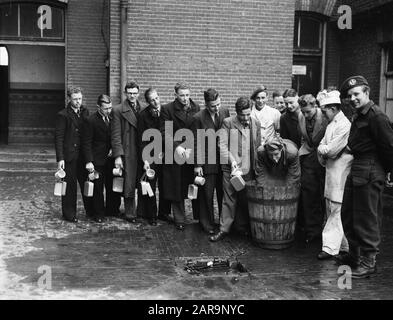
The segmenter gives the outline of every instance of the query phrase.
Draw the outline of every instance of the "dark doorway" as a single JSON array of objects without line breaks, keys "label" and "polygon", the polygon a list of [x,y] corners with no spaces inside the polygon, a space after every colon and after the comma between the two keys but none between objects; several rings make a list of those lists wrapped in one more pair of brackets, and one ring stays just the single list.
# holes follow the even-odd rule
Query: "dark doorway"
[{"label": "dark doorway", "polygon": [[8,144],[8,130],[9,122],[8,124],[9,114],[9,69],[8,64],[9,58],[7,48],[0,46],[0,144]]},{"label": "dark doorway", "polygon": [[314,56],[294,56],[293,64],[295,69],[295,71],[292,77],[292,86],[300,95],[307,94],[313,94],[314,96],[320,91],[321,85],[321,58]]}]

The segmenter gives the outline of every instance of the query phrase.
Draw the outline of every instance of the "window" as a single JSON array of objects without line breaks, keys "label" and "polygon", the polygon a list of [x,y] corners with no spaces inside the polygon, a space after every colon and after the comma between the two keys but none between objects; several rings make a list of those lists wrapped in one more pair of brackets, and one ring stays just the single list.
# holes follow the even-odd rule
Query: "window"
[{"label": "window", "polygon": [[310,49],[321,50],[322,46],[322,40],[321,42],[322,35],[322,22],[314,17],[302,16],[296,15],[295,20],[294,45],[294,49]]},{"label": "window", "polygon": [[41,3],[21,3],[17,4],[13,3],[0,5],[0,38],[7,39],[30,40],[40,40],[44,41],[51,40],[64,40],[64,13],[63,9],[51,6]]}]

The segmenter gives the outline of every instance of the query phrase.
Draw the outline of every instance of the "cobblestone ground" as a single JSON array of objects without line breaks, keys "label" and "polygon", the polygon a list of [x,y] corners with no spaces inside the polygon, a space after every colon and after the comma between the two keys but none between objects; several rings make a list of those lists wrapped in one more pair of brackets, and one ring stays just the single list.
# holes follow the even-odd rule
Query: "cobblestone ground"
[{"label": "cobblestone ground", "polygon": [[[384,233],[379,262],[380,266],[378,275],[370,279],[353,281],[351,289],[343,290],[338,287],[337,266],[331,261],[317,261],[316,256],[320,249],[318,245],[306,246],[298,241],[291,248],[279,251],[264,250],[256,246],[249,239],[233,235],[219,243],[210,243],[195,221],[190,216],[185,232],[177,231],[171,224],[161,223],[154,227],[144,223],[133,225],[114,217],[100,225],[85,219],[80,199],[78,204],[80,221],[77,225],[64,222],[61,218],[60,199],[53,195],[53,175],[38,173],[21,174],[1,172],[0,180],[0,299],[7,299],[382,299],[393,299],[392,261],[393,215],[387,213],[384,223]],[[186,260],[216,257],[240,261],[249,271],[243,273],[233,270],[226,272],[215,271],[200,275],[192,275],[183,270]],[[43,288],[39,285],[43,275],[49,276],[48,269],[51,273],[51,287]],[[392,211],[393,203],[385,211]],[[191,211],[188,203],[187,212]]]}]

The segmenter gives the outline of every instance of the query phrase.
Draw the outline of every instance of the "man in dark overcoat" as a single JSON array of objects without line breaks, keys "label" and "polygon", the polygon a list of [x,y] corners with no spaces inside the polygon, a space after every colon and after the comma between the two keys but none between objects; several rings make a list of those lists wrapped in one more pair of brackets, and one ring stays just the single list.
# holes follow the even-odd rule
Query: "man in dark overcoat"
[{"label": "man in dark overcoat", "polygon": [[[160,125],[162,136],[165,142],[165,153],[163,169],[163,197],[171,202],[176,228],[183,231],[185,227],[185,214],[184,199],[187,198],[188,190],[188,185],[193,183],[194,175],[193,156],[190,152],[194,148],[192,136],[189,142],[184,135],[181,141],[174,141],[176,131],[180,129],[190,129],[193,121],[193,117],[200,109],[199,105],[190,98],[190,88],[188,84],[184,83],[177,83],[175,86],[175,101],[163,106],[161,113]],[[195,200],[193,204],[194,217],[198,215]],[[182,158],[183,161],[176,161]],[[173,151],[170,149],[173,145]]]},{"label": "man in dark overcoat", "polygon": [[65,170],[66,174],[64,181],[67,182],[66,193],[62,198],[62,212],[64,220],[75,223],[78,222],[76,211],[77,195],[77,181],[81,190],[85,211],[87,216],[92,215],[92,208],[91,199],[83,195],[84,183],[87,178],[87,172],[85,168],[85,163],[81,148],[81,140],[82,130],[89,115],[88,111],[82,104],[83,95],[81,89],[77,87],[69,87],[67,93],[69,102],[65,109],[61,110],[57,115],[55,129],[55,141],[56,157],[59,169]]},{"label": "man in dark overcoat", "polygon": [[121,104],[114,106],[112,113],[113,117],[111,130],[112,134],[111,140],[113,157],[115,158],[115,167],[123,169],[124,183],[123,192],[125,211],[125,219],[132,223],[136,223],[136,211],[135,194],[138,172],[138,163],[140,158],[139,153],[140,152],[137,128],[138,126],[138,113],[141,107],[137,99],[139,94],[139,85],[134,81],[129,81],[125,87],[125,93],[127,97]]},{"label": "man in dark overcoat", "polygon": [[[214,234],[214,190],[216,192],[219,216],[221,215],[223,190],[222,192],[222,172],[220,164],[220,160],[217,133],[221,126],[224,119],[230,116],[228,109],[221,107],[221,100],[219,94],[215,89],[210,88],[204,92],[205,108],[197,113],[194,117],[192,128],[194,135],[194,151],[195,166],[194,171],[195,175],[205,178],[205,185],[199,186],[197,204],[199,208],[199,222],[203,230],[211,235]],[[210,134],[214,136],[214,140],[209,140]],[[199,138],[198,132],[204,135]]]},{"label": "man in dark overcoat", "polygon": [[[138,132],[141,148],[141,166],[143,166],[145,174],[147,169],[153,169],[155,172],[155,177],[151,180],[147,179],[154,193],[154,197],[149,197],[149,195],[143,195],[141,188],[138,188],[138,210],[141,214],[142,217],[148,219],[149,223],[156,226],[156,219],[158,218],[165,221],[170,221],[169,214],[170,216],[171,202],[163,198],[163,188],[162,163],[158,163],[160,159],[159,154],[157,159],[153,158],[158,155],[151,155],[151,154],[144,156],[144,148],[151,143],[155,143],[153,135],[149,140],[143,139],[143,135],[146,130],[153,129],[160,130],[160,123],[161,105],[160,98],[156,89],[152,88],[148,88],[145,92],[144,96],[148,106],[141,111],[139,115]],[[159,196],[158,217],[157,214],[157,203],[155,194],[157,182],[158,182]],[[147,157],[151,158],[150,162]]]},{"label": "man in dark overcoat", "polygon": [[[111,143],[111,119],[112,103],[110,97],[106,95],[99,95],[97,102],[97,111],[88,117],[83,133],[82,146],[85,155],[86,167],[87,172],[98,172],[98,178],[94,180],[93,204],[93,219],[99,223],[103,222],[105,216],[117,216],[119,213],[119,209],[121,202],[121,198],[120,194],[113,191],[112,186],[113,176],[112,171],[114,167],[114,160],[112,156]],[[105,184],[105,205],[103,190]]]}]

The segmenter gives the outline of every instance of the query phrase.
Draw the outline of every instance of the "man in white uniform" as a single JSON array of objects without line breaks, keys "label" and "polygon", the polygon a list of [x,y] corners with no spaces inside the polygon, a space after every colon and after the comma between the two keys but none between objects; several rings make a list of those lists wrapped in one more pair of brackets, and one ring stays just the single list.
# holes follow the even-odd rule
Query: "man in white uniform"
[{"label": "man in white uniform", "polygon": [[252,109],[251,116],[256,119],[261,123],[261,128],[262,144],[270,138],[274,136],[275,132],[278,132],[280,127],[280,120],[281,114],[278,110],[267,105],[268,97],[267,88],[262,85],[261,87],[257,88],[251,96],[251,98],[254,102],[254,108]]},{"label": "man in white uniform", "polygon": [[345,151],[350,131],[351,123],[341,110],[340,92],[336,90],[329,92],[325,90],[318,94],[317,99],[319,102],[322,112],[329,122],[324,136],[318,148],[318,158],[321,164],[326,167],[325,189],[324,194],[326,202],[327,221],[322,233],[322,250],[318,255],[318,259],[322,260],[329,259],[341,252],[349,252],[348,243],[344,233],[341,218],[341,208],[346,178],[350,170],[353,159],[353,156]]}]

